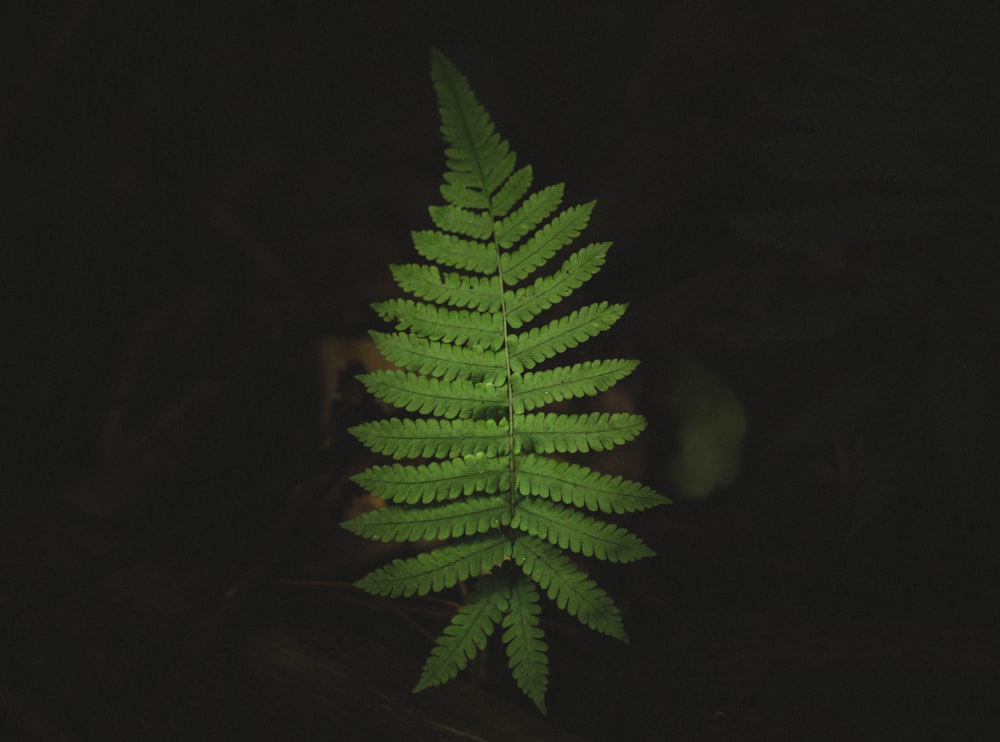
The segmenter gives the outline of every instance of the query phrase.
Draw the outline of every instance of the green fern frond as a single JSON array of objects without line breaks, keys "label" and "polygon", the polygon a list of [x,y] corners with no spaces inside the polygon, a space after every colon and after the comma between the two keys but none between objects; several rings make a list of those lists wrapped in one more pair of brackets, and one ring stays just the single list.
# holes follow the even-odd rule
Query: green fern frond
[{"label": "green fern frond", "polygon": [[529,166],[521,167],[458,71],[436,50],[432,55],[432,76],[439,103],[447,157],[441,205],[429,209],[435,229],[412,232],[414,248],[428,262],[393,266],[393,278],[412,298],[389,299],[373,306],[396,332],[371,332],[378,350],[398,368],[360,375],[369,392],[396,407],[422,417],[377,420],[356,425],[349,431],[372,451],[399,459],[430,458],[438,461],[373,465],[353,479],[370,493],[392,503],[344,523],[350,532],[375,541],[442,541],[419,555],[395,560],[363,577],[356,586],[380,596],[409,596],[447,589],[462,581],[473,582],[468,598],[435,644],[415,691],[446,682],[463,669],[500,623],[511,671],[519,687],[544,713],[548,676],[547,646],[540,625],[540,586],[555,605],[597,631],[626,640],[621,615],[610,596],[569,559],[566,552],[612,562],[630,562],[654,554],[640,539],[622,527],[584,512],[612,514],[640,511],[668,501],[646,486],[547,457],[543,454],[603,451],[634,439],[646,427],[642,416],[629,413],[557,414],[543,410],[550,403],[596,395],[631,374],[638,362],[620,359],[594,360],[539,370],[532,369],[610,328],[625,312],[626,304],[591,303],[535,326],[534,320],[573,294],[602,268],[611,243],[596,243],[572,250],[556,268],[552,259],[586,228],[595,203],[563,207],[564,187],[560,184],[530,192],[534,176]]},{"label": "green fern frond", "polygon": [[608,389],[627,376],[637,367],[638,363],[633,360],[614,359],[583,362],[572,366],[555,368],[539,372],[530,372],[513,377],[512,384],[516,413],[520,413],[540,407],[550,403],[586,396],[593,396]]},{"label": "green fern frond", "polygon": [[397,299],[378,303],[372,306],[384,320],[396,322],[396,331],[409,330],[418,336],[437,341],[467,346],[484,347],[490,350],[498,350],[502,344],[502,315],[481,313],[477,311],[455,310],[426,303]]},{"label": "green fern frond", "polygon": [[388,403],[409,411],[449,418],[462,417],[482,417],[501,408],[506,408],[507,392],[503,386],[483,383],[474,383],[465,379],[456,379],[450,382],[445,382],[439,379],[391,369],[383,369],[358,376],[369,392]]},{"label": "green fern frond", "polygon": [[475,211],[452,205],[432,206],[428,210],[434,224],[441,230],[460,234],[475,240],[485,240],[491,238],[494,226],[489,214],[481,211]]},{"label": "green fern frond", "polygon": [[547,646],[544,640],[544,632],[540,626],[540,613],[539,596],[533,584],[523,576],[518,576],[510,590],[510,606],[503,619],[503,626],[506,630],[502,638],[506,646],[509,666],[519,688],[545,714],[546,710],[544,699],[548,684],[548,667]]},{"label": "green fern frond", "polygon": [[509,488],[509,468],[506,459],[487,456],[481,453],[451,460],[415,465],[376,465],[353,477],[354,481],[374,496],[397,503],[406,504],[429,503],[479,493],[491,494],[500,490]]},{"label": "green fern frond", "polygon": [[552,413],[534,413],[523,416],[520,427],[520,433],[515,433],[515,441],[520,442],[522,450],[530,452],[553,453],[585,453],[589,451],[603,451],[628,442],[638,436],[645,427],[645,420],[641,416],[630,413],[594,413],[580,415],[571,415]]},{"label": "green fern frond", "polygon": [[491,313],[499,310],[503,294],[500,288],[500,282],[497,276],[476,276],[447,272],[442,274],[436,266],[430,265],[407,264],[391,266],[392,275],[402,289],[422,299],[448,305]]},{"label": "green fern frond", "polygon": [[419,336],[400,333],[391,334],[371,332],[376,346],[386,359],[397,365],[417,373],[440,377],[447,381],[457,378],[465,378],[477,381],[488,381],[501,384],[505,379],[506,358],[502,351],[489,351],[428,340]]},{"label": "green fern frond", "polygon": [[393,418],[360,424],[351,428],[350,432],[374,452],[398,458],[454,458],[479,453],[485,453],[490,456],[505,455],[508,450],[507,420],[482,420],[458,419],[454,420]]},{"label": "green fern frond", "polygon": [[488,275],[495,270],[495,257],[492,253],[492,246],[486,243],[464,239],[454,235],[432,230],[411,232],[412,241],[417,252],[424,257],[441,265]]},{"label": "green fern frond", "polygon": [[561,183],[543,189],[527,198],[514,212],[505,217],[496,225],[494,238],[501,248],[508,248],[512,245],[531,232],[557,209],[563,200],[564,187]]},{"label": "green fern frond", "polygon": [[582,307],[563,317],[555,319],[544,325],[507,338],[511,353],[511,366],[515,373],[532,368],[536,365],[580,344],[609,328],[624,314],[628,305],[622,304],[609,305],[607,301]]},{"label": "green fern frond", "polygon": [[537,279],[532,285],[504,295],[508,326],[517,329],[541,313],[568,296],[599,271],[604,262],[611,243],[594,243],[572,254],[554,274]]},{"label": "green fern frond", "polygon": [[520,503],[511,523],[512,527],[547,540],[552,544],[585,556],[615,562],[629,562],[655,555],[641,539],[620,526],[593,518],[579,511],[543,499],[529,498]]},{"label": "green fern frond", "polygon": [[[503,495],[496,495],[492,497],[480,497],[429,507],[388,506],[367,512],[347,522],[344,526],[355,534],[371,540],[400,541],[438,540],[485,533],[510,523],[509,503]],[[553,526],[551,519],[542,525]],[[626,561],[610,557],[612,561]],[[600,524],[615,529],[611,524]]]},{"label": "green fern frond", "polygon": [[528,535],[519,535],[513,546],[513,559],[523,572],[539,584],[559,607],[577,618],[580,622],[594,630],[627,642],[619,610],[610,597],[567,558],[564,553],[535,537]]},{"label": "green fern frond", "polygon": [[520,459],[517,484],[521,494],[538,496],[599,512],[620,514],[645,510],[658,505],[670,503],[668,499],[642,484],[622,478],[597,472],[578,464],[554,460],[546,457],[529,455]]},{"label": "green fern frond", "polygon": [[536,233],[522,246],[512,253],[506,252],[500,254],[500,266],[505,281],[509,285],[516,284],[544,265],[562,248],[576,239],[587,225],[595,202],[585,204],[567,209]]},{"label": "green fern frond", "polygon": [[[533,169],[528,165],[514,172],[508,180],[497,190],[483,207],[489,210],[494,218],[503,218],[514,205],[524,197],[533,182]],[[445,199],[458,204],[458,199],[452,200],[446,191],[446,186],[442,186],[441,192]]]},{"label": "green fern frond", "polygon": [[486,645],[488,639],[505,615],[509,615],[510,589],[501,575],[490,574],[481,578],[470,592],[466,601],[458,610],[436,641],[429,657],[424,666],[420,680],[414,688],[414,693],[447,682],[456,676]]},{"label": "green fern frond", "polygon": [[397,559],[385,566],[370,573],[356,583],[357,587],[376,595],[391,597],[421,595],[455,586],[458,582],[487,573],[510,557],[511,545],[507,537],[498,535],[459,542],[405,559]]}]

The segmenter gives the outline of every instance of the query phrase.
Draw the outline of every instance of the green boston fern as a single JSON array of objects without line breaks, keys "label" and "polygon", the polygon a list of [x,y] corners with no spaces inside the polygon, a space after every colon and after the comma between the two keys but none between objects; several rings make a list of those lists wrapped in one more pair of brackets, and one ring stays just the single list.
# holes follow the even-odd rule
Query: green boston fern
[{"label": "green boston fern", "polygon": [[548,675],[547,647],[540,623],[540,589],[559,607],[595,631],[626,641],[620,612],[611,599],[565,552],[616,562],[630,562],[654,554],[640,539],[623,528],[587,513],[619,514],[647,509],[668,500],[641,484],[546,455],[606,450],[634,439],[646,425],[642,416],[628,413],[560,414],[542,411],[547,404],[604,392],[635,369],[636,360],[597,360],[540,369],[540,365],[612,326],[625,312],[625,304],[593,303],[545,322],[531,323],[599,272],[611,243],[590,244],[574,251],[556,268],[552,258],[576,239],[587,223],[594,203],[561,209],[562,184],[531,192],[532,168],[516,168],[515,155],[497,132],[464,78],[442,54],[433,50],[431,71],[440,109],[448,165],[441,191],[446,204],[429,208],[435,230],[413,232],[414,247],[427,262],[391,267],[398,285],[417,299],[393,299],[373,305],[381,317],[395,324],[396,333],[371,333],[380,351],[399,370],[380,370],[360,376],[370,393],[395,406],[426,417],[393,418],[360,424],[350,431],[373,452],[419,463],[375,465],[354,478],[370,493],[390,503],[344,523],[349,531],[374,541],[434,541],[433,549],[374,570],[356,584],[372,594],[389,597],[423,595],[474,579],[466,600],[435,644],[415,691],[447,682],[468,664],[499,625],[513,675],[521,690],[544,712]]}]

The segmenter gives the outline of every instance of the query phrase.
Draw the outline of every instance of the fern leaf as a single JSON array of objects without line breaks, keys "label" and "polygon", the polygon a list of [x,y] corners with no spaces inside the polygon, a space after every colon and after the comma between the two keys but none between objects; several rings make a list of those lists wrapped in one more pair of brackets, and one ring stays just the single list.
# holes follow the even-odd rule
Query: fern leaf
[{"label": "fern leaf", "polygon": [[473,209],[490,209],[490,198],[480,190],[466,187],[462,185],[446,182],[440,186],[441,195],[449,204],[464,208]]},{"label": "fern leaf", "polygon": [[454,205],[434,206],[429,208],[429,213],[434,223],[441,231],[457,233],[475,240],[489,240],[493,235],[493,222],[488,213],[464,208]]},{"label": "fern leaf", "polygon": [[574,463],[558,461],[546,457],[530,455],[519,459],[517,484],[520,494],[542,497],[594,511],[620,514],[641,511],[670,502],[668,498],[660,495],[647,486],[621,477],[604,474]]},{"label": "fern leaf", "polygon": [[606,450],[632,440],[645,428],[645,420],[641,416],[630,413],[594,413],[580,415],[568,415],[553,413],[536,413],[525,415],[522,419],[515,437],[523,449],[530,452],[553,453],[571,453]]},{"label": "fern leaf", "polygon": [[441,265],[475,272],[486,275],[496,272],[496,259],[490,246],[480,242],[467,240],[439,231],[425,230],[412,232],[411,235],[414,247],[420,255]]},{"label": "fern leaf", "polygon": [[596,273],[604,263],[606,254],[612,243],[605,242],[589,245],[572,254],[554,274],[537,279],[531,286],[519,289],[508,296],[505,302],[508,326],[517,329],[568,296]]},{"label": "fern leaf", "polygon": [[496,351],[501,347],[503,339],[503,319],[501,315],[474,311],[457,311],[431,304],[414,302],[410,300],[396,299],[373,304],[373,308],[383,319],[396,322],[396,331],[409,330],[419,336],[432,340],[461,345],[483,347]]},{"label": "fern leaf", "polygon": [[438,638],[423,668],[422,675],[413,692],[446,683],[457,675],[477,653],[485,648],[488,639],[493,633],[496,625],[500,623],[510,603],[510,591],[503,583],[502,576],[491,574],[480,579],[469,594],[466,603],[459,608],[449,624]]},{"label": "fern leaf", "polygon": [[407,541],[434,540],[481,534],[506,525],[510,520],[509,504],[504,496],[496,495],[453,502],[433,507],[422,507],[390,506],[369,511],[345,523],[343,527],[355,534],[372,540],[389,541]]},{"label": "fern leaf", "polygon": [[416,458],[421,457],[454,458],[483,452],[489,456],[505,455],[508,449],[507,420],[464,420],[412,419],[391,418],[359,424],[348,431],[374,452],[398,458]]},{"label": "fern leaf", "polygon": [[511,352],[511,365],[515,372],[531,368],[537,364],[578,345],[612,326],[625,312],[627,305],[603,302],[582,307],[563,317],[555,319],[545,325],[509,338]]},{"label": "fern leaf", "polygon": [[630,374],[639,365],[635,360],[609,360],[589,361],[566,367],[559,367],[539,372],[530,372],[514,376],[511,381],[514,411],[519,414],[551,403],[584,396],[593,396],[612,387],[616,383]]},{"label": "fern leaf", "polygon": [[533,701],[542,713],[546,713],[544,697],[547,690],[549,673],[544,632],[539,625],[541,611],[538,594],[533,584],[522,576],[518,576],[510,591],[509,608],[503,619],[504,634],[502,638],[507,648],[508,662],[517,685],[528,698]]},{"label": "fern leaf", "polygon": [[563,184],[558,184],[543,189],[529,197],[512,213],[496,224],[494,235],[497,242],[501,248],[508,248],[532,231],[555,211],[562,202],[564,190]]},{"label": "fern leaf", "polygon": [[500,268],[506,285],[514,285],[548,262],[561,248],[569,244],[578,237],[589,221],[595,202],[591,202],[582,205],[571,207],[565,210],[534,235],[515,251],[500,254]]},{"label": "fern leaf", "polygon": [[576,617],[580,622],[594,630],[627,642],[619,610],[610,597],[580,570],[574,566],[564,554],[552,546],[531,535],[519,535],[513,546],[513,558],[516,564],[543,589],[559,608]]},{"label": "fern leaf", "polygon": [[369,392],[388,403],[409,411],[449,418],[461,417],[470,418],[479,418],[497,410],[506,408],[507,392],[505,387],[480,382],[476,383],[463,379],[457,379],[450,382],[397,370],[384,369],[357,376]]},{"label": "fern leaf", "polygon": [[374,496],[400,504],[429,503],[479,493],[491,494],[509,487],[509,466],[506,459],[478,454],[450,460],[416,465],[393,464],[389,465],[375,465],[351,478]]},{"label": "fern leaf", "polygon": [[415,335],[399,333],[384,333],[372,332],[371,336],[383,356],[392,363],[417,373],[440,377],[446,381],[461,378],[498,384],[503,383],[506,377],[505,365],[506,361],[503,351],[487,351],[480,348],[460,346],[425,339]]},{"label": "fern leaf", "polygon": [[594,202],[562,209],[563,184],[532,190],[533,168],[518,165],[516,155],[498,133],[461,73],[436,50],[432,55],[432,77],[439,104],[446,170],[440,192],[445,202],[428,210],[435,229],[411,232],[413,246],[424,262],[391,267],[394,279],[409,296],[378,302],[373,308],[396,331],[370,333],[381,354],[398,368],[359,375],[367,390],[381,400],[420,417],[391,418],[358,424],[349,431],[373,452],[398,459],[439,459],[409,463],[376,464],[351,478],[368,492],[391,503],[343,523],[347,531],[370,540],[432,542],[422,554],[396,559],[364,576],[355,585],[376,595],[398,597],[444,590],[466,580],[472,583],[467,600],[435,643],[415,691],[446,682],[464,668],[500,623],[510,668],[519,687],[544,714],[549,673],[538,586],[560,608],[595,630],[626,640],[620,613],[607,593],[570,560],[569,554],[614,562],[630,562],[654,554],[640,539],[622,527],[584,512],[612,514],[639,511],[669,501],[641,484],[549,458],[543,454],[600,451],[631,441],[646,426],[643,417],[628,413],[557,414],[543,411],[546,405],[607,390],[635,370],[637,361],[617,359],[587,361],[535,371],[536,366],[610,328],[625,312],[626,304],[591,303],[532,327],[533,320],[553,309],[602,269],[611,243],[595,243],[571,250],[556,269],[553,257],[576,240],[589,221]]},{"label": "fern leaf", "polygon": [[448,159],[445,180],[449,183],[484,192],[488,197],[498,186],[514,169],[514,159],[506,143],[498,135],[485,110],[475,98],[464,76],[435,51],[433,58],[432,77],[439,102],[442,122],[441,131],[445,140],[450,146],[445,153]]},{"label": "fern leaf", "polygon": [[622,527],[590,517],[581,512],[542,499],[530,498],[521,502],[510,525],[517,529],[546,540],[552,544],[586,556],[614,562],[624,563],[655,555],[642,540]]},{"label": "fern leaf", "polygon": [[405,559],[397,559],[385,566],[370,573],[354,584],[359,588],[376,595],[391,597],[422,595],[452,587],[460,581],[488,572],[510,557],[511,547],[509,540],[502,535],[464,541]]},{"label": "fern leaf", "polygon": [[[494,218],[503,218],[514,205],[524,197],[533,182],[533,172],[530,165],[522,168],[513,173],[497,191],[486,205],[480,208],[489,208]],[[442,190],[447,200],[449,196]]]},{"label": "fern leaf", "polygon": [[430,265],[407,264],[391,266],[392,275],[403,290],[427,301],[486,312],[497,312],[501,305],[500,282],[498,276],[477,276],[448,272],[442,274],[436,266]]},{"label": "fern leaf", "polygon": [[[467,149],[460,147],[445,150],[448,170],[444,175],[445,180],[452,184],[475,189],[481,188],[484,193],[492,194],[506,179],[513,171],[516,165],[516,157],[510,152],[506,144],[495,133],[482,141],[471,142],[471,146]],[[446,137],[456,132],[441,128]]]}]

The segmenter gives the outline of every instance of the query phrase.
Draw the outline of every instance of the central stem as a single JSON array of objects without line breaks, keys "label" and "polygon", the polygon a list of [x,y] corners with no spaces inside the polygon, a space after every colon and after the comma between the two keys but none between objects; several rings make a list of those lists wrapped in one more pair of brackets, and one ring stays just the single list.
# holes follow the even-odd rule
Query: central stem
[{"label": "central stem", "polygon": [[[500,311],[502,319],[502,344],[504,355],[506,378],[507,402],[508,437],[508,463],[509,479],[508,496],[509,512],[512,519],[516,508],[517,489],[514,445],[515,439],[514,419],[515,415],[513,400],[511,356],[509,344],[509,337],[505,296],[505,284],[502,266],[500,246],[494,234],[493,243],[497,261],[497,274],[499,282],[500,298]],[[508,528],[508,536],[513,542],[513,529]]]}]

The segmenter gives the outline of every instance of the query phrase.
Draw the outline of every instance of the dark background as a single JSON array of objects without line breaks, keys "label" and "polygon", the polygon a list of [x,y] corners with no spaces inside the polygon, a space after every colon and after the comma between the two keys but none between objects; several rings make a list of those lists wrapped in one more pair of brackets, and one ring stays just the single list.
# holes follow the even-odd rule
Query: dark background
[{"label": "dark background", "polygon": [[[9,465],[0,516],[0,737],[22,740],[375,738],[592,739],[983,739],[998,731],[997,470],[997,312],[995,82],[987,69],[997,24],[987,5],[961,4],[927,14],[886,4],[707,1],[608,3],[116,3],[4,3],[0,96]],[[615,241],[608,263],[585,294],[632,305],[626,319],[585,353],[636,355],[644,365],[615,401],[644,411],[651,426],[632,454],[603,464],[644,480],[678,501],[630,522],[659,555],[636,566],[593,565],[593,573],[622,606],[632,642],[627,648],[578,631],[557,610],[547,611],[553,673],[547,725],[520,699],[495,651],[451,685],[413,697],[407,693],[450,607],[431,601],[389,605],[354,594],[348,583],[387,557],[336,527],[358,502],[344,476],[367,462],[342,434],[365,404],[345,381],[340,402],[327,412],[339,368],[371,358],[360,339],[376,321],[367,304],[394,293],[387,265],[410,259],[409,230],[427,228],[443,165],[427,54],[433,44],[454,60],[538,184],[566,182],[568,202],[599,201],[586,239]],[[916,44],[927,70],[949,70],[956,50],[981,60],[946,79],[947,98],[926,97],[923,110],[986,122],[972,136],[934,121],[926,141],[960,141],[963,160],[929,181],[860,176],[836,183],[802,184],[764,167],[760,143],[795,126],[760,105],[775,85],[824,83],[809,60],[817,49],[876,51],[899,37]],[[725,377],[746,405],[751,427],[741,479],[702,501],[675,497],[665,468],[677,412],[668,403],[675,352],[692,353]],[[784,248],[734,227],[733,215],[892,191],[910,197],[918,190],[942,217],[928,228],[908,211],[883,235],[818,249]],[[922,163],[931,143],[906,153]]]}]

